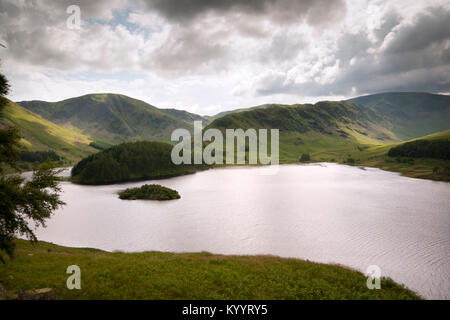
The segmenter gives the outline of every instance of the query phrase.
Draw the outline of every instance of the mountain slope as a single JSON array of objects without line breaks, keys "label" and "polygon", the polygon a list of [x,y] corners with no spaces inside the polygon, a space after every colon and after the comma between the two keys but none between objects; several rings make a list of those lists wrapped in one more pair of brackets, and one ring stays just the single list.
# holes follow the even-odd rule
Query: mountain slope
[{"label": "mountain slope", "polygon": [[311,153],[314,159],[314,154],[320,154],[320,157],[313,160],[327,160],[344,161],[349,153],[365,145],[382,144],[398,140],[394,134],[385,128],[385,120],[378,114],[367,107],[344,101],[336,102],[327,101],[314,104],[284,106],[274,106],[235,113],[227,115],[212,122],[207,128],[217,128],[221,130],[228,128],[256,129],[263,128],[268,129],[275,128],[280,129],[280,161],[285,162],[297,161],[303,153]]},{"label": "mountain slope", "polygon": [[[314,104],[272,107],[230,114],[212,122],[207,128],[217,128],[223,131],[226,128],[240,128],[244,129],[255,128],[280,128],[280,163],[298,162],[302,154],[310,154],[312,162],[335,162],[346,163],[361,166],[375,167],[390,171],[398,172],[410,177],[446,181],[450,181],[450,167],[448,160],[425,158],[401,158],[389,157],[388,153],[390,149],[405,142],[400,140],[390,129],[397,129],[397,118],[388,115],[386,110],[375,111],[370,107],[345,101],[337,102],[326,101]],[[444,131],[421,137],[417,137],[412,140],[450,140],[450,130]],[[416,126],[430,130],[436,130],[439,126],[433,121],[419,118],[414,121]],[[437,113],[445,117],[446,104],[436,105]],[[409,128],[405,125],[399,127],[404,130]],[[433,113],[426,108],[427,113]]]},{"label": "mountain slope", "polygon": [[393,93],[383,93],[360,97],[348,100],[348,101],[364,105],[370,107],[381,115],[391,123],[390,128],[400,139],[407,140],[445,130],[450,129],[450,96],[426,93],[414,92],[395,92]]},{"label": "mountain slope", "polygon": [[169,141],[171,132],[178,128],[193,129],[192,119],[202,117],[187,112],[171,109],[159,109],[142,101],[118,94],[90,94],[83,96],[69,99],[58,102],[30,101],[17,102],[22,106],[60,125],[67,127],[75,127],[96,138],[106,142],[115,143],[137,140],[148,140]]},{"label": "mountain slope", "polygon": [[385,170],[399,172],[406,176],[416,178],[428,179],[446,181],[450,181],[450,164],[448,160],[428,158],[390,157],[388,155],[389,150],[394,147],[401,145],[407,142],[422,140],[443,140],[450,141],[450,130],[444,131],[406,141],[398,142],[384,145],[372,146],[359,152],[358,150],[351,152],[350,156],[357,160],[358,165],[372,167],[376,167]]},{"label": "mountain slope", "polygon": [[288,105],[280,104],[262,104],[264,105],[253,106],[255,107],[243,108],[235,109],[227,111],[221,112],[213,116],[207,117],[211,119],[211,120],[215,120],[223,117],[230,114],[237,113],[245,111],[250,111],[258,109],[263,109],[275,106],[286,106]]},{"label": "mountain slope", "polygon": [[208,117],[201,116],[197,114],[191,113],[187,111],[175,109],[171,108],[172,109],[159,109],[161,112],[181,120],[188,121],[189,123],[193,123],[193,121],[203,121],[203,124],[206,125],[210,123],[211,122],[208,118]]},{"label": "mountain slope", "polygon": [[88,145],[93,141],[90,137],[74,129],[65,128],[57,125],[26,109],[9,100],[3,112],[4,116],[2,125],[13,125],[18,127],[21,131],[23,138],[21,142],[24,147],[30,151],[46,151],[51,150],[71,161],[80,159],[96,151],[97,150]]}]

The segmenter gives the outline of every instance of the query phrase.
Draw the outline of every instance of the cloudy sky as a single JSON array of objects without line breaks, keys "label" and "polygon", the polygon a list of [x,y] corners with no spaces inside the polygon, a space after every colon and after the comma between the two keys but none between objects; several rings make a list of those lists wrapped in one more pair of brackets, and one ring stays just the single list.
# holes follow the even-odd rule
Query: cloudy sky
[{"label": "cloudy sky", "polygon": [[[90,93],[108,92],[125,94],[145,101],[159,107],[175,107],[202,114],[214,114],[221,111],[267,103],[302,103],[330,99],[338,99],[386,91],[425,91],[439,93],[450,93],[450,1],[366,0],[105,0],[0,0],[0,41],[6,48],[0,47],[1,71],[6,74],[12,85],[10,98],[15,101],[36,99],[54,101]],[[69,5],[79,5],[82,23],[79,29],[69,28],[67,22],[71,15],[66,11]]]}]

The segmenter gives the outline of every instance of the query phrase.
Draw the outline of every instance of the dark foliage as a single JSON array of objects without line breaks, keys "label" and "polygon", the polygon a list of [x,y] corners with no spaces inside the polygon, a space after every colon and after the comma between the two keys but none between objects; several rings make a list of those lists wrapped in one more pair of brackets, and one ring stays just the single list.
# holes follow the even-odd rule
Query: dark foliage
[{"label": "dark foliage", "polygon": [[119,193],[119,198],[125,200],[135,200],[139,199],[146,200],[165,200],[180,199],[180,195],[177,191],[160,185],[152,184],[150,185],[146,184],[142,186],[135,188],[130,188],[123,191]]},{"label": "dark foliage", "polygon": [[302,154],[299,161],[302,162],[307,162],[311,160],[310,155],[308,154]]},{"label": "dark foliage", "polygon": [[72,170],[72,180],[77,183],[84,184],[107,184],[130,181],[163,178],[194,172],[200,168],[200,166],[182,165],[176,165],[171,162],[171,154],[172,146],[168,144],[160,142],[154,142],[142,141],[138,142],[126,143],[114,146],[104,151],[89,156],[83,159],[74,166]]},{"label": "dark foliage", "polygon": [[93,141],[88,145],[98,150],[102,151],[107,149],[114,145],[106,142],[98,141]]},{"label": "dark foliage", "polygon": [[400,157],[423,158],[431,158],[449,160],[450,158],[450,140],[418,140],[416,141],[408,142],[390,149],[387,156],[394,157]]},{"label": "dark foliage", "polygon": [[7,78],[2,74],[0,74],[0,96],[6,96],[9,91],[9,84]]},{"label": "dark foliage", "polygon": [[[43,163],[38,170],[33,173],[33,177],[27,181],[22,177],[18,175],[0,175],[0,252],[4,251],[11,259],[15,248],[13,239],[19,234],[26,237],[33,242],[37,241],[36,237],[30,224],[36,226],[45,225],[45,220],[50,217],[51,213],[60,206],[64,204],[59,198],[60,191],[53,163]],[[19,157],[19,146],[20,134],[17,128],[12,127],[0,128],[0,173],[5,163],[16,168],[16,163]],[[7,94],[9,86],[5,77],[0,74],[0,111],[4,107],[6,99],[2,96]],[[6,262],[1,255],[0,254],[0,262]]]},{"label": "dark foliage", "polygon": [[53,161],[60,161],[61,157],[53,151],[38,151],[34,152],[30,151],[25,151],[20,154],[20,161],[31,162],[35,162],[42,163],[48,160]]}]

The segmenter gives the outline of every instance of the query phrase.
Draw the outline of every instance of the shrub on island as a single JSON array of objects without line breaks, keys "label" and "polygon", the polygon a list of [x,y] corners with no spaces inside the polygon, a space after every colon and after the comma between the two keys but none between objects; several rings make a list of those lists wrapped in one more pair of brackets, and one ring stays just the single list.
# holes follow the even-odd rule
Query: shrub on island
[{"label": "shrub on island", "polygon": [[299,160],[301,162],[307,162],[311,161],[311,158],[309,153],[304,154],[306,153],[302,154]]},{"label": "shrub on island", "polygon": [[179,193],[175,190],[155,184],[150,185],[146,184],[136,188],[129,188],[119,193],[119,198],[123,200],[167,200],[180,199]]}]

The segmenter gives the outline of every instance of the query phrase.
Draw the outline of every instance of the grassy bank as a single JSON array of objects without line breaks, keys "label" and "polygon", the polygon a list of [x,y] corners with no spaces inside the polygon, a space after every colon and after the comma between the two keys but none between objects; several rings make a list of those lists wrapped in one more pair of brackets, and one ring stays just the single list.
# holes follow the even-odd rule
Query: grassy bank
[{"label": "grassy bank", "polygon": [[[388,279],[382,279],[382,290],[367,290],[366,279],[363,274],[339,266],[319,264],[301,260],[264,256],[224,256],[205,253],[192,253],[180,254],[156,252],[132,253],[111,253],[93,249],[83,249],[63,247],[44,242],[33,245],[26,241],[17,240],[16,258],[0,266],[0,283],[8,290],[24,290],[48,287],[53,288],[56,296],[62,299],[418,299],[417,295]],[[66,285],[67,276],[66,270],[69,265],[78,265],[81,269],[81,290],[67,290]]]},{"label": "grassy bank", "polygon": [[[371,143],[354,146],[345,150],[341,148],[335,151],[331,150],[311,152],[311,162],[333,162],[349,164],[347,160],[352,159],[355,161],[353,165],[379,168],[388,171],[398,172],[407,177],[450,182],[450,161],[441,159],[423,158],[389,157],[388,153],[391,148],[405,143],[406,141],[382,144],[375,144]],[[441,132],[408,141],[425,140],[446,140],[450,139],[450,130]],[[290,159],[284,163],[295,163],[294,159]]]}]

